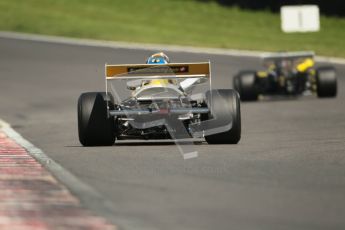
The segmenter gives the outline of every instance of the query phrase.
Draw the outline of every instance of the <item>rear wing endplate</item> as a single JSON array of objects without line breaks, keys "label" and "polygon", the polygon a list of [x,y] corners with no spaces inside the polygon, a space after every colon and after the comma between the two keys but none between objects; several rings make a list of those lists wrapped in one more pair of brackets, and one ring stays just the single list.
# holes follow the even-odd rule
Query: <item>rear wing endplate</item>
[{"label": "rear wing endplate", "polygon": [[105,64],[105,74],[106,80],[117,79],[158,79],[181,78],[210,78],[210,62],[201,62],[199,63],[172,63],[160,65],[148,64],[136,64],[114,65]]}]

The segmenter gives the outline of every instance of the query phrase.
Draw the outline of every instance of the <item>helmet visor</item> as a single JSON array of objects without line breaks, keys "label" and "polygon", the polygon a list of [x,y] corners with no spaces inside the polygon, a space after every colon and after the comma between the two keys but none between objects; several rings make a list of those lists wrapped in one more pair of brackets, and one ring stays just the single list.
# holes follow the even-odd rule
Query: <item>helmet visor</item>
[{"label": "helmet visor", "polygon": [[150,57],[149,59],[148,57],[147,64],[166,64],[168,63],[166,59],[163,57]]}]

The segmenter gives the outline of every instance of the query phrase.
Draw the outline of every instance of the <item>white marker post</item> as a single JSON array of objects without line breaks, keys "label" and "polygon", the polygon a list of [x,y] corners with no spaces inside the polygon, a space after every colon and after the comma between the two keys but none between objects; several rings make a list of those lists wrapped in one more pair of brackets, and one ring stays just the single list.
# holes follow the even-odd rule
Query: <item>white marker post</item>
[{"label": "white marker post", "polygon": [[320,18],[319,7],[316,5],[302,5],[298,6],[281,6],[281,26],[282,30],[286,33],[301,32],[316,32],[320,30]]}]

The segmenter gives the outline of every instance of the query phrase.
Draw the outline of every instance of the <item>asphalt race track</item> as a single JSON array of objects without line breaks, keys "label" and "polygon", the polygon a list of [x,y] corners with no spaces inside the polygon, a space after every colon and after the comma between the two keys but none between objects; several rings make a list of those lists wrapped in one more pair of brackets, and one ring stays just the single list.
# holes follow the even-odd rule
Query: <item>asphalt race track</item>
[{"label": "asphalt race track", "polygon": [[[143,63],[151,51],[89,47],[0,38],[0,118],[8,122],[22,135],[81,180],[98,191],[111,210],[107,215],[123,229],[131,229],[131,223],[135,223],[142,229],[187,230],[271,229],[275,230],[286,229],[303,230],[345,229],[345,66],[336,65],[338,73],[338,97],[334,99],[318,99],[312,96],[293,100],[267,100],[255,103],[242,103],[243,136],[239,145],[209,145],[205,143],[193,146],[199,153],[199,158],[184,160],[175,145],[170,143],[145,143],[132,145],[125,143],[109,147],[81,147],[77,135],[77,112],[76,108],[78,96],[84,91],[104,91],[104,63]],[[213,66],[213,83],[216,88],[231,88],[233,74],[242,69],[254,69],[260,66],[260,59],[216,55],[167,52],[173,62],[212,60]],[[84,201],[86,206],[93,208],[88,202]]]}]

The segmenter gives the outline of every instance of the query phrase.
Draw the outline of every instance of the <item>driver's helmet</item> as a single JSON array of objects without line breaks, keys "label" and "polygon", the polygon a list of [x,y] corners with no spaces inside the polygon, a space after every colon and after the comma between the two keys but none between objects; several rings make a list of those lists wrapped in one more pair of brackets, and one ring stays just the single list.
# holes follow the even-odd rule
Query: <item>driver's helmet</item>
[{"label": "driver's helmet", "polygon": [[[156,53],[147,58],[146,64],[167,64],[170,62],[168,56],[162,52],[158,52],[160,53]],[[170,83],[170,84],[174,84],[174,81],[170,79],[155,79],[157,80],[144,81],[142,85],[159,86],[163,86],[163,87]]]},{"label": "driver's helmet", "polygon": [[168,56],[162,52],[158,52],[160,53],[156,53],[152,55],[148,58],[147,57],[146,64],[168,64],[170,62]]}]

